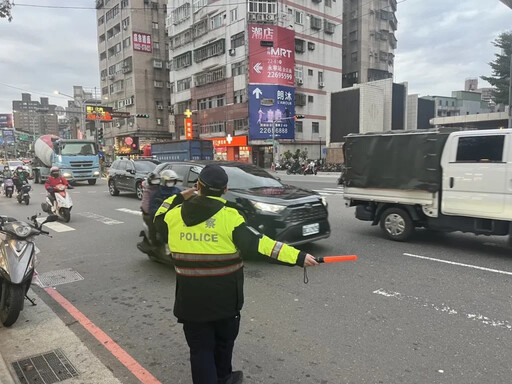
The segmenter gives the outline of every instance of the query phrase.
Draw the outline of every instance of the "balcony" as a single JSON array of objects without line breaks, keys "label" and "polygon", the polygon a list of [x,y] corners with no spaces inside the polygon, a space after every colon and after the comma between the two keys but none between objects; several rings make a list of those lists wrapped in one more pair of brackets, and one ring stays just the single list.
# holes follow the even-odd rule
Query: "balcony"
[{"label": "balcony", "polygon": [[222,67],[217,69],[206,72],[201,73],[195,76],[195,86],[197,87],[220,81],[224,79],[225,79],[225,75],[226,71],[225,67]]}]

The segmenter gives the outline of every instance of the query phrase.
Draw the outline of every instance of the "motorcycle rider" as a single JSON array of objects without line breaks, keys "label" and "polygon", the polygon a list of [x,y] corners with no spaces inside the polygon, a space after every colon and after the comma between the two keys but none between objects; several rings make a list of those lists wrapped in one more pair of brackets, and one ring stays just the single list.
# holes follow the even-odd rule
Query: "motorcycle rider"
[{"label": "motorcycle rider", "polygon": [[64,184],[67,188],[72,189],[72,187],[69,183],[66,178],[60,175],[59,167],[53,165],[50,170],[50,175],[47,179],[45,183],[45,189],[47,190],[49,198],[53,206],[55,202],[55,187],[60,184]]},{"label": "motorcycle rider", "polygon": [[12,173],[8,165],[5,165],[3,170],[2,175],[5,181],[6,178],[7,179],[12,178]]},{"label": "motorcycle rider", "polygon": [[153,220],[154,215],[162,203],[168,198],[172,196],[181,192],[180,188],[176,187],[178,176],[175,171],[171,170],[163,170],[160,175],[161,181],[157,191],[153,197],[152,201],[150,203],[150,212]]},{"label": "motorcycle rider", "polygon": [[[153,244],[156,241],[155,232],[153,228],[153,218],[155,211],[151,212],[151,208],[155,197],[158,193],[161,180],[159,176],[151,172],[148,176],[145,186],[143,195],[141,203],[141,208],[143,220],[148,228],[150,240]],[[137,245],[141,248],[146,249],[146,242],[141,242]]]},{"label": "motorcycle rider", "polygon": [[[21,189],[21,188],[24,184],[28,184],[28,173],[20,164],[15,170],[13,176],[13,182],[16,187],[17,192],[19,193]],[[5,173],[5,169],[4,167],[4,171]]]}]

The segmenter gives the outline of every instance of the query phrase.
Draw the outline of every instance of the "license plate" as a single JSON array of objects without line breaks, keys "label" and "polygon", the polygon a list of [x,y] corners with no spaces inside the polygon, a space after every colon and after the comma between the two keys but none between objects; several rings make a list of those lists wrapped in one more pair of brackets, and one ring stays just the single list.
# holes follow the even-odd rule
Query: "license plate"
[{"label": "license plate", "polygon": [[302,230],[303,236],[307,236],[319,233],[319,223],[313,223],[315,224],[304,225],[302,228]]}]

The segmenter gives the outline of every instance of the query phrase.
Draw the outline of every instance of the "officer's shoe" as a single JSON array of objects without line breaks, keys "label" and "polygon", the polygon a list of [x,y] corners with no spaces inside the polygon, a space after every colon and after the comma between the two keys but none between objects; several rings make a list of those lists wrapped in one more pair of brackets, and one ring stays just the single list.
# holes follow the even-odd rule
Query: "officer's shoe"
[{"label": "officer's shoe", "polygon": [[217,384],[239,384],[243,382],[243,372],[241,371],[233,371],[230,375],[225,378],[217,380]]}]

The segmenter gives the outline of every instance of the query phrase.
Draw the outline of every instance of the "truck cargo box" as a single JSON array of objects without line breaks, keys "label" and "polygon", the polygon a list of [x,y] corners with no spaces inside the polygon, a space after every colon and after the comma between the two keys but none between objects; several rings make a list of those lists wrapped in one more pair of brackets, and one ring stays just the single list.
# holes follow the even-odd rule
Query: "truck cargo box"
[{"label": "truck cargo box", "polygon": [[151,154],[158,160],[163,162],[168,161],[179,161],[202,160],[213,160],[213,142],[210,140],[185,140],[181,141],[175,141],[163,143],[155,143],[151,144]]},{"label": "truck cargo box", "polygon": [[427,130],[423,131],[403,131],[361,134],[351,134],[346,137],[344,152],[346,170],[343,176],[347,187],[360,188],[372,188],[410,190],[421,190],[431,192],[437,192],[441,187],[442,172],[440,163],[442,151],[448,137],[452,130],[448,130],[441,132],[437,130]]}]

